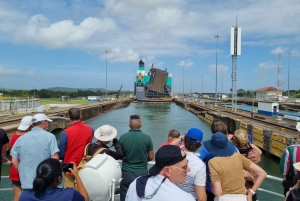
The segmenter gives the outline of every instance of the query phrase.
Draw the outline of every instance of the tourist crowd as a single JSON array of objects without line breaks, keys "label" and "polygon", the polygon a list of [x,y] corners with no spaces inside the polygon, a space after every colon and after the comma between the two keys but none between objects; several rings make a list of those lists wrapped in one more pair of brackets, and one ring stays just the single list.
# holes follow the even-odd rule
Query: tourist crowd
[{"label": "tourist crowd", "polygon": [[[1,150],[0,173],[2,164],[10,162],[4,157],[9,143],[11,159],[10,178],[12,182],[14,197],[14,201],[36,200],[68,200],[85,201],[89,200],[88,194],[78,174],[78,167],[85,155],[107,154],[117,160],[122,158],[122,179],[120,185],[120,201],[138,201],[147,200],[158,201],[162,200],[169,201],[179,200],[192,201],[245,201],[257,200],[256,192],[266,176],[266,172],[257,165],[261,159],[261,150],[252,143],[251,139],[245,130],[239,129],[232,134],[228,133],[226,124],[220,120],[213,121],[211,127],[212,136],[210,140],[203,142],[203,132],[198,128],[191,128],[184,135],[180,135],[179,131],[174,129],[169,132],[167,139],[161,146],[155,154],[155,163],[148,171],[148,162],[154,159],[153,143],[150,136],[142,132],[142,123],[139,115],[131,115],[129,119],[130,130],[117,139],[117,130],[109,125],[103,125],[94,131],[92,127],[81,122],[81,116],[79,108],[71,108],[68,112],[68,118],[71,125],[60,134],[60,139],[58,144],[54,135],[47,131],[48,123],[53,121],[44,114],[23,117],[15,133],[11,136],[10,143],[5,130],[0,129],[0,146]],[[284,181],[286,200],[292,200],[300,184],[300,161],[299,146],[294,145],[287,148],[281,159],[281,170],[284,176]],[[62,164],[72,163],[72,165],[68,170],[63,170]],[[58,188],[58,185],[63,182],[65,188]],[[93,137],[97,138],[97,142],[92,142]],[[114,150],[109,148],[113,146]]]}]

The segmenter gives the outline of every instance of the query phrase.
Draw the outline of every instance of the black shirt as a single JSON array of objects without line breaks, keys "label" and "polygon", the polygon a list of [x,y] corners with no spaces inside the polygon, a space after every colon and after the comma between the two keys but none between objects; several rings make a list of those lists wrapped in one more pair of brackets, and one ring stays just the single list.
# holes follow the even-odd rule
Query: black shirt
[{"label": "black shirt", "polygon": [[[2,152],[2,146],[9,142],[9,139],[5,130],[0,128],[0,152]],[[1,166],[2,164],[2,159],[1,157],[0,164]]]},{"label": "black shirt", "polygon": [[100,147],[106,148],[99,153],[102,154],[104,153],[111,156],[112,157],[116,160],[124,158],[123,157],[123,153],[122,148],[117,138],[113,140],[113,145],[116,151],[113,151],[109,149],[110,148],[105,145],[101,144],[102,143],[98,141],[89,145],[88,150],[88,155],[93,155]]}]

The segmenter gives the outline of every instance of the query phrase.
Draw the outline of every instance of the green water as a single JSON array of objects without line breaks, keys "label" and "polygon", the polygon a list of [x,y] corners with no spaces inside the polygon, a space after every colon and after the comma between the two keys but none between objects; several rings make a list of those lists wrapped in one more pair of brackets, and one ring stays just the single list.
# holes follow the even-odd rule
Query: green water
[{"label": "green water", "polygon": [[[186,133],[191,127],[196,127],[201,129],[205,135],[203,140],[207,140],[211,138],[210,125],[202,121],[193,114],[174,104],[154,104],[132,103],[128,107],[115,110],[105,114],[93,118],[85,122],[90,125],[95,129],[102,125],[108,124],[115,127],[118,132],[118,137],[129,130],[129,116],[132,114],[139,114],[143,125],[141,130],[151,136],[154,147],[154,151],[156,151],[162,143],[166,141],[169,130],[176,129],[182,134]],[[262,160],[259,164],[269,175],[280,177],[279,168],[279,159],[275,157],[263,155]],[[281,183],[266,179],[261,187],[265,189],[274,191],[281,194],[283,190],[282,188]],[[261,201],[273,200],[271,201],[282,201],[283,199],[278,197],[258,192],[258,199]],[[0,191],[0,200],[2,201],[11,200],[12,196],[12,192],[6,192]],[[4,179],[0,185],[0,188],[7,188],[11,187],[9,179]],[[4,176],[9,174],[8,166],[4,166],[2,171]],[[7,199],[3,199],[4,196]]]}]

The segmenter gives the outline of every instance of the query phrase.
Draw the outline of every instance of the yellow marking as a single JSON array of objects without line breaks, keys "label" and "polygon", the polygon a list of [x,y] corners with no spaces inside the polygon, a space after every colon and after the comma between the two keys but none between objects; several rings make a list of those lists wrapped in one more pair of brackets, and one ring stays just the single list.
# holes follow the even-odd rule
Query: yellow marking
[{"label": "yellow marking", "polygon": [[263,129],[257,128],[258,127],[253,127],[253,132],[263,135]]},{"label": "yellow marking", "polygon": [[261,142],[263,142],[263,136],[259,135],[254,133],[253,136],[253,138]]},{"label": "yellow marking", "polygon": [[261,148],[263,148],[263,143],[256,140],[254,140],[253,143],[257,146]]},{"label": "yellow marking", "polygon": [[271,138],[276,141],[278,141],[284,144],[286,144],[287,139],[286,138],[286,137],[281,136],[274,133],[272,133]]},{"label": "yellow marking", "polygon": [[273,147],[282,151],[284,151],[286,148],[287,147],[283,144],[273,141],[271,143],[272,147]]},{"label": "yellow marking", "polygon": [[248,125],[244,123],[240,122],[240,128],[245,128],[246,130]]},{"label": "yellow marking", "polygon": [[271,148],[270,151],[270,153],[276,156],[281,157],[282,153],[282,151],[274,148]]}]

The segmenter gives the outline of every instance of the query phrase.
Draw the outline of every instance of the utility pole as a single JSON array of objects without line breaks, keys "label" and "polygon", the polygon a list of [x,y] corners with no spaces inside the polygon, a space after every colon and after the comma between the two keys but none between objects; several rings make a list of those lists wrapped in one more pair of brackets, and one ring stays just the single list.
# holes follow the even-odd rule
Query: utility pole
[{"label": "utility pole", "polygon": [[220,37],[219,35],[215,35],[216,41],[216,79],[215,94],[215,106],[217,103],[217,78],[218,66],[217,68],[218,60],[218,41]]},{"label": "utility pole", "polygon": [[106,50],[106,86],[105,97],[107,101],[107,56],[108,50]]},{"label": "utility pole", "polygon": [[290,60],[291,52],[288,52],[289,58],[288,72],[288,102],[290,102],[290,95],[289,91],[290,81]]},{"label": "utility pole", "polygon": [[222,83],[221,96],[221,100],[223,97],[223,69],[222,71]]},{"label": "utility pole", "polygon": [[185,68],[183,68],[183,97],[184,95],[184,72]]}]

